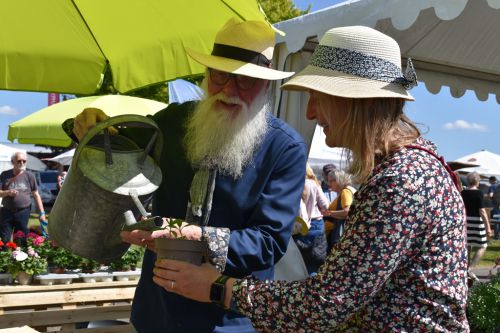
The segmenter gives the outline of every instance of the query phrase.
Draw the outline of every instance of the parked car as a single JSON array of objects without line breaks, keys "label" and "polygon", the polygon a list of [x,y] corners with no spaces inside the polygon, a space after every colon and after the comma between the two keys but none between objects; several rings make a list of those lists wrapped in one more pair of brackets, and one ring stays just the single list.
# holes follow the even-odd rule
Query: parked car
[{"label": "parked car", "polygon": [[58,193],[57,180],[58,172],[54,170],[49,170],[47,171],[34,171],[35,178],[37,183],[38,191],[42,199],[43,205],[51,205],[54,203]]}]

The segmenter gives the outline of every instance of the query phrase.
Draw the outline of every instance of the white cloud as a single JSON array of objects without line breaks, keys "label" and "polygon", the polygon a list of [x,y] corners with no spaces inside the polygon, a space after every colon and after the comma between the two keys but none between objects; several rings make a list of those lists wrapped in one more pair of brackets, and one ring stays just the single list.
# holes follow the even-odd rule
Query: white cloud
[{"label": "white cloud", "polygon": [[3,105],[5,106],[0,106],[0,114],[9,115],[17,115],[19,112],[15,109],[8,105]]},{"label": "white cloud", "polygon": [[464,120],[455,120],[457,121],[451,123],[447,123],[443,125],[443,129],[448,130],[462,130],[473,131],[484,132],[488,131],[488,127],[484,125],[476,123],[470,123]]}]

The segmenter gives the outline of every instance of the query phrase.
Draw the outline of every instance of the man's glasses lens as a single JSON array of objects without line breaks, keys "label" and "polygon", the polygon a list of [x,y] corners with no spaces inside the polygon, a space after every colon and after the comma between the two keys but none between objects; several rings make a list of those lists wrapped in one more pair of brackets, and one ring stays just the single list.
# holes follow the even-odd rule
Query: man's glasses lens
[{"label": "man's glasses lens", "polygon": [[213,82],[218,85],[224,85],[228,82],[231,77],[234,77],[237,87],[241,90],[249,90],[254,86],[258,79],[252,77],[241,75],[234,74],[216,70],[214,69],[209,69],[210,78]]},{"label": "man's glasses lens", "polygon": [[25,160],[17,160],[17,163],[22,164],[20,163],[24,164],[28,161]]}]

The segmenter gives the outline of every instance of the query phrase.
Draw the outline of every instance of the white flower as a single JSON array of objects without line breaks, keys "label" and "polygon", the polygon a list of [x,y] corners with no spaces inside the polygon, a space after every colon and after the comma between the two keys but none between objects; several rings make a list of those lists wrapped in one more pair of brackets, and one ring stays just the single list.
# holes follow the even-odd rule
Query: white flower
[{"label": "white flower", "polygon": [[16,261],[23,261],[27,259],[28,258],[28,254],[20,250],[15,250],[17,251],[13,251],[13,257],[14,257]]}]

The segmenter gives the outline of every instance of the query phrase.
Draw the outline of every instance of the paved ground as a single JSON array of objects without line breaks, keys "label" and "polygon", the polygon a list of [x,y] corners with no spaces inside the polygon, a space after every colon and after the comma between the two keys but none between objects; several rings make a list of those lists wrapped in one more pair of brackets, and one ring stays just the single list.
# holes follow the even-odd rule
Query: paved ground
[{"label": "paved ground", "polygon": [[472,272],[478,277],[480,281],[485,281],[490,279],[490,273],[494,275],[496,274],[500,274],[500,268],[497,268],[496,270],[491,267],[480,267],[472,269]]}]

